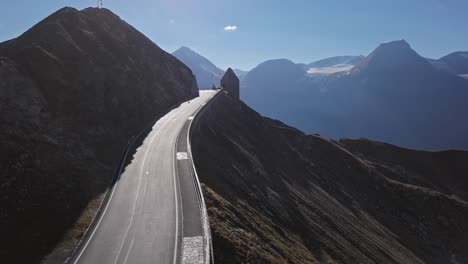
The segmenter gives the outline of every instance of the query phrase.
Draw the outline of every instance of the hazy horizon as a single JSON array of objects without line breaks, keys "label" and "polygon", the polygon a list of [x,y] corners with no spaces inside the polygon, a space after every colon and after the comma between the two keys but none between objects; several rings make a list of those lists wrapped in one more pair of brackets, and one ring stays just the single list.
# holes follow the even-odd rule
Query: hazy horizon
[{"label": "hazy horizon", "polygon": [[[281,5],[282,1],[205,1],[200,5],[187,0],[165,1],[138,0],[131,3],[126,2],[104,1],[104,5],[150,38],[162,48],[171,53],[182,46],[186,46],[209,59],[221,69],[229,67],[249,70],[265,60],[284,58],[300,63],[308,63],[325,58],[340,55],[366,55],[381,43],[396,40],[405,39],[422,56],[436,59],[455,51],[468,49],[468,35],[461,34],[468,23],[468,17],[463,10],[468,10],[468,3],[460,0],[446,2],[438,0],[408,2],[400,0],[389,3],[378,3],[368,0],[350,3],[342,3],[338,1],[329,1],[322,3],[307,1],[298,1],[287,6]],[[65,6],[69,6],[79,9],[97,5],[95,0],[75,0],[61,1],[45,0],[40,3],[29,1],[13,1],[4,3],[5,7],[0,12],[0,42],[16,37],[50,14]],[[34,8],[24,8],[31,2]]]}]

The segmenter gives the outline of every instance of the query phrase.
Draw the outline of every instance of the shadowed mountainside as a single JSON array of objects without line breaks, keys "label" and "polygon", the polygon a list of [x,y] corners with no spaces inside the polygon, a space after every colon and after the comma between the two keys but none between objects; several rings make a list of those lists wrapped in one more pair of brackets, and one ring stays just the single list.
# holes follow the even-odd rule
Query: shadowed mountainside
[{"label": "shadowed mountainside", "polygon": [[[109,184],[114,168],[131,137],[141,130],[143,126],[175,105],[198,95],[198,90],[190,69],[178,60],[155,45],[152,41],[107,9],[88,8],[81,11],[71,8],[63,8],[45,19],[17,38],[0,44],[0,146],[0,194],[0,226],[2,237],[0,255],[4,263],[37,263],[49,252],[78,219],[89,202],[96,200]],[[89,215],[75,224],[76,232],[72,234],[70,246],[79,238],[90,219]]]},{"label": "shadowed mountainside", "polygon": [[338,142],[315,135],[307,135],[278,121],[262,117],[243,103],[222,94],[204,113],[193,126],[192,148],[198,173],[203,183],[209,212],[216,261],[220,263],[468,263],[468,210],[466,181],[468,158],[468,152],[459,151],[437,152],[416,151],[367,140],[345,140]]}]

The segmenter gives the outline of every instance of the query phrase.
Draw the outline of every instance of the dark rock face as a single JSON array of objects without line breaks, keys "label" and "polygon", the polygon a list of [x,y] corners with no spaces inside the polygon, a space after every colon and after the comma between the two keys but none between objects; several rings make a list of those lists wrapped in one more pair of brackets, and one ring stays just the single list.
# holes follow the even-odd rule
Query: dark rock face
[{"label": "dark rock face", "polygon": [[221,80],[221,87],[222,87],[234,98],[239,99],[240,97],[239,91],[240,83],[239,79],[231,68],[228,68],[228,69],[224,75]]},{"label": "dark rock face", "polygon": [[221,95],[194,125],[192,145],[198,173],[203,183],[208,205],[216,261],[220,263],[468,263],[468,206],[467,199],[468,152],[460,151],[434,152],[416,151],[368,140],[345,140],[338,142],[315,135],[307,135],[280,122],[262,117],[244,104],[225,95]]},{"label": "dark rock face", "polygon": [[[80,11],[70,8],[64,8],[48,17],[17,38],[0,44],[0,226],[3,244],[0,250],[1,260],[6,263],[36,263],[50,251],[77,219],[87,204],[106,189],[111,179],[112,172],[131,136],[136,134],[147,123],[179,103],[198,95],[198,90],[191,70],[171,55],[162,50],[142,34],[108,10],[90,8]],[[81,231],[86,228],[87,222],[81,222]],[[79,239],[80,232],[74,238]]]}]

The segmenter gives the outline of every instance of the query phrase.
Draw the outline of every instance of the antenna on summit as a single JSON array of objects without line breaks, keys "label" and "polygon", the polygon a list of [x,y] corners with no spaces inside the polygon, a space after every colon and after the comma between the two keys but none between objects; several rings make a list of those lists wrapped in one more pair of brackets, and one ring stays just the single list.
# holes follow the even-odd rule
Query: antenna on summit
[{"label": "antenna on summit", "polygon": [[103,7],[103,3],[102,0],[97,0],[97,6],[98,8],[102,8]]}]

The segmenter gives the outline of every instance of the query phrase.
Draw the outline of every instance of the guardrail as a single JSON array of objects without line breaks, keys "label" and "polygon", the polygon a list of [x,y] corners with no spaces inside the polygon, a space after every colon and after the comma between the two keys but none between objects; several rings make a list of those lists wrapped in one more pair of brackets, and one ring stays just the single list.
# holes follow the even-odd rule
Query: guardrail
[{"label": "guardrail", "polygon": [[191,148],[191,133],[192,125],[214,101],[223,91],[222,89],[216,93],[205,105],[198,109],[189,125],[187,136],[187,152],[191,166],[193,172],[199,206],[201,212],[203,232],[204,242],[205,258],[205,264],[214,264],[214,259],[212,241],[211,233],[206,205],[203,194],[200,181],[194,164]]}]

